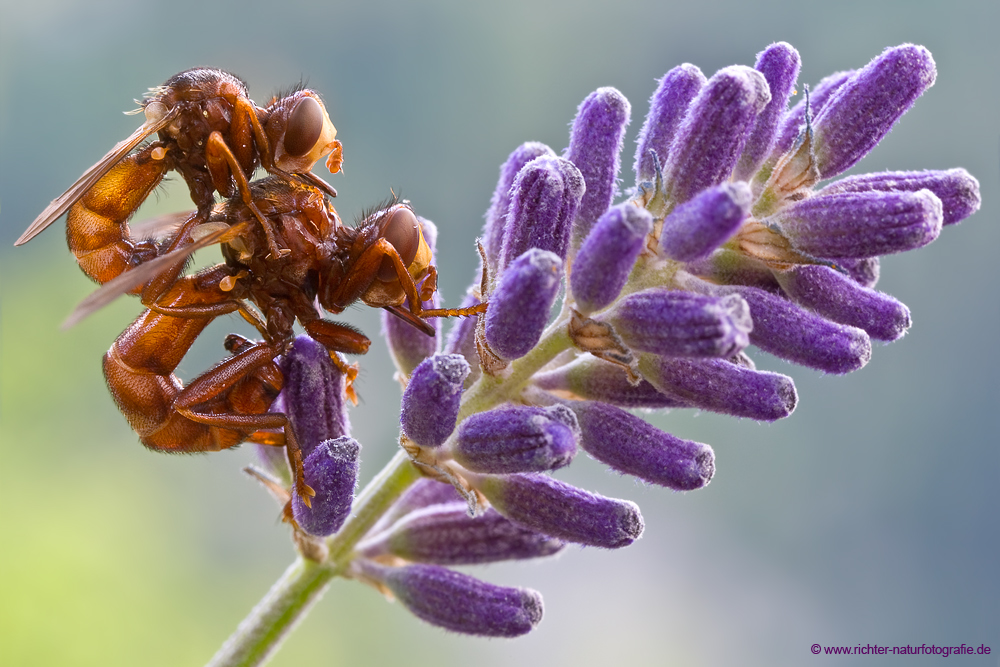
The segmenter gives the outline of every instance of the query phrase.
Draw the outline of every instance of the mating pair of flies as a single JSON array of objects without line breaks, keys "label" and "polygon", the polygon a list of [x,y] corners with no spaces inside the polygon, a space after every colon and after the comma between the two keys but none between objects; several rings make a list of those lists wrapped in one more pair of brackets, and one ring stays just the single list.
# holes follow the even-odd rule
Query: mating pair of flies
[{"label": "mating pair of flies", "polygon": [[[388,310],[429,335],[434,332],[424,318],[482,313],[486,304],[464,309],[423,309],[436,289],[436,270],[416,216],[407,204],[395,202],[372,213],[355,227],[343,225],[329,199],[337,192],[309,170],[324,156],[331,174],[340,171],[343,150],[323,103],[315,92],[303,89],[272,99],[264,109],[249,99],[245,82],[225,71],[200,68],[178,73],[140,102],[146,120],[131,136],[117,145],[39,215],[14,245],[26,243],[67,211],[67,242],[84,272],[103,286],[77,308],[70,320],[77,320],[125,293],[137,294],[147,309],[114,342],[102,361],[105,377],[115,402],[147,448],[166,452],[217,451],[248,441],[287,447],[297,493],[307,502],[313,492],[304,481],[301,452],[285,414],[268,412],[284,381],[276,360],[291,344],[296,319],[312,338],[326,347],[337,366],[352,371],[337,353],[365,354],[371,341],[351,326],[323,319],[316,305],[336,315],[356,301]],[[184,386],[173,372],[195,340],[214,318],[236,312],[260,332],[260,342],[230,333],[224,344],[231,355]],[[198,209],[193,213],[164,217],[147,226],[155,238],[133,239],[127,221],[170,170],[181,174]],[[221,243],[224,263],[182,276],[188,258],[198,249]],[[249,182],[258,166],[269,172],[265,179]],[[225,199],[216,205],[215,192]]]}]

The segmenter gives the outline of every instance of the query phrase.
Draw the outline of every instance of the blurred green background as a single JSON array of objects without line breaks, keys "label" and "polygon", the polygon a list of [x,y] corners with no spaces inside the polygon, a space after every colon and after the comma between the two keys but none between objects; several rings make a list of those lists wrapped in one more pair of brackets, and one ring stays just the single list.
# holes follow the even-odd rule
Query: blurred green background
[{"label": "blurred green background", "polygon": [[[649,419],[680,436],[712,443],[719,472],[708,489],[685,495],[640,485],[581,458],[560,477],[641,505],[647,524],[644,539],[620,552],[572,548],[554,560],[473,570],[493,582],[534,587],[545,594],[546,618],[533,634],[511,642],[470,639],[431,628],[357,583],[337,581],[272,664],[546,665],[834,665],[834,658],[812,656],[809,645],[987,644],[995,655],[953,657],[965,664],[995,665],[1000,647],[1000,490],[1000,411],[997,280],[999,3],[937,2],[548,2],[256,2],[0,1],[0,659],[2,665],[200,665],[207,659],[293,558],[275,504],[240,471],[250,451],[174,457],[144,451],[107,395],[100,369],[101,354],[140,309],[124,299],[67,333],[57,325],[92,288],[64,246],[61,223],[22,249],[11,243],[48,201],[137,125],[131,100],[180,70],[203,65],[229,69],[246,79],[257,102],[301,79],[323,94],[345,149],[345,173],[330,179],[340,192],[337,208],[346,219],[395,190],[439,226],[439,267],[445,301],[456,306],[477,265],[473,246],[502,161],[523,140],[540,140],[561,151],[578,102],[597,86],[617,86],[634,105],[622,176],[629,186],[634,142],[657,78],[684,61],[709,73],[732,63],[754,64],[755,54],[774,40],[790,41],[803,55],[802,84],[867,62],[885,47],[911,41],[928,46],[938,62],[938,82],[856,171],[965,167],[981,180],[984,205],[979,213],[922,250],[884,259],[880,287],[910,305],[912,332],[892,346],[878,346],[868,367],[848,377],[823,376],[753,352],[760,366],[795,375],[801,404],[790,418],[772,426],[681,411]],[[363,444],[363,483],[393,454],[398,393],[383,344],[362,360],[361,405],[352,412],[354,434]],[[222,337],[240,323],[231,318],[210,328],[180,370],[188,378],[223,356]],[[191,207],[176,182],[143,209],[142,216]],[[379,329],[377,314],[358,306],[347,317],[372,335]]]}]

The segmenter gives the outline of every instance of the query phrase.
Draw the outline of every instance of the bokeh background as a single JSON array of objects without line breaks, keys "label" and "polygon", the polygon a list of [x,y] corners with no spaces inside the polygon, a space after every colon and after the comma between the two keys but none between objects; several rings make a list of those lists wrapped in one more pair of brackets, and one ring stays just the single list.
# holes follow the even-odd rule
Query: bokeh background
[{"label": "bokeh background", "polygon": [[[646,521],[645,537],[621,552],[571,548],[555,559],[472,570],[493,582],[537,588],[545,595],[546,618],[533,634],[511,642],[455,636],[426,625],[358,583],[338,580],[274,660],[274,665],[786,665],[858,663],[891,659],[812,656],[809,645],[986,644],[993,655],[952,657],[961,664],[997,665],[1000,651],[1000,427],[998,275],[998,2],[938,2],[666,1],[370,2],[0,1],[0,661],[4,665],[198,665],[206,661],[294,556],[274,502],[240,471],[250,450],[174,458],[144,451],[107,395],[100,369],[101,353],[140,310],[125,298],[68,332],[59,322],[93,287],[79,271],[61,238],[62,222],[22,249],[11,244],[43,206],[138,124],[131,100],[181,70],[201,64],[229,69],[246,79],[257,102],[301,79],[322,93],[345,148],[345,173],[331,178],[346,219],[395,190],[439,226],[439,265],[445,301],[456,306],[476,269],[474,245],[502,161],[520,142],[538,139],[561,151],[578,102],[598,86],[617,86],[634,105],[622,176],[630,186],[633,143],[657,78],[682,61],[698,64],[707,74],[732,63],[753,64],[757,52],[776,39],[794,43],[803,57],[800,85],[867,62],[885,47],[911,41],[928,46],[938,62],[938,82],[855,172],[964,166],[982,182],[983,209],[925,249],[884,259],[880,287],[911,306],[915,326],[903,340],[876,349],[868,367],[847,377],[825,376],[752,352],[761,367],[795,375],[801,404],[791,417],[773,426],[682,411],[648,417],[678,435],[715,446],[718,475],[704,491],[681,495],[616,476],[581,456],[561,478],[641,504]],[[362,362],[361,403],[352,413],[355,435],[363,444],[363,483],[393,454],[399,394],[383,343],[377,342]],[[188,378],[222,357],[222,337],[240,324],[235,317],[212,326],[180,368]],[[139,217],[191,207],[176,182],[150,201]],[[375,335],[378,314],[358,306],[346,318]]]}]

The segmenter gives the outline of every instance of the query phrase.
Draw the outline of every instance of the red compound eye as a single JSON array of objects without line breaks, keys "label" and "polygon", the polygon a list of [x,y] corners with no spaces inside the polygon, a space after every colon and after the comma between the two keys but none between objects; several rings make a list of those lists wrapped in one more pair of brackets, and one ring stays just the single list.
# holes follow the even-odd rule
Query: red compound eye
[{"label": "red compound eye", "polygon": [[[382,227],[382,236],[396,249],[404,266],[409,266],[416,255],[419,246],[420,238],[419,224],[415,215],[410,209],[404,206],[400,206],[388,216]],[[397,277],[391,258],[385,256],[379,269],[378,278],[385,282],[391,281]]]},{"label": "red compound eye", "polygon": [[284,148],[286,153],[294,157],[301,157],[308,153],[314,146],[319,138],[323,128],[324,120],[324,112],[322,107],[316,99],[310,96],[306,96],[297,102],[289,116],[284,138]]}]

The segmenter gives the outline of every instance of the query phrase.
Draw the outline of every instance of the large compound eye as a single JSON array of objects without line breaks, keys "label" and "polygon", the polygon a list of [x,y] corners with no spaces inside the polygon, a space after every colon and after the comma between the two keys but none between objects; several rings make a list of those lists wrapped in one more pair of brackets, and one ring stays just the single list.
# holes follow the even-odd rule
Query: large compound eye
[{"label": "large compound eye", "polygon": [[[420,238],[419,224],[415,215],[410,209],[404,206],[399,206],[389,217],[382,227],[382,235],[397,251],[404,266],[408,267],[413,261],[419,248]],[[398,277],[390,257],[384,257],[378,272],[378,278],[387,283]]]},{"label": "large compound eye", "polygon": [[297,102],[289,116],[284,138],[284,146],[285,152],[294,157],[301,157],[308,153],[314,146],[319,138],[323,128],[325,114],[321,105],[316,99],[310,96],[306,96]]}]

